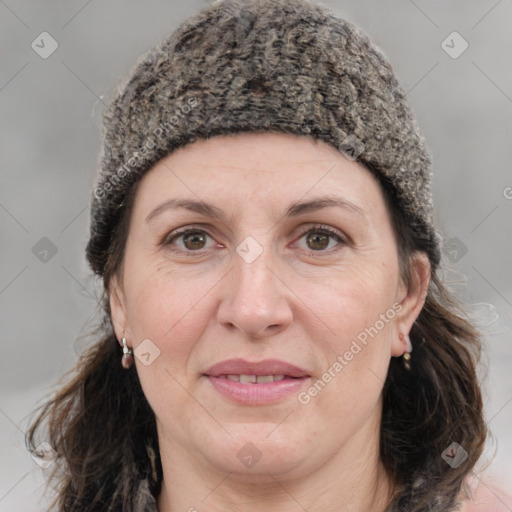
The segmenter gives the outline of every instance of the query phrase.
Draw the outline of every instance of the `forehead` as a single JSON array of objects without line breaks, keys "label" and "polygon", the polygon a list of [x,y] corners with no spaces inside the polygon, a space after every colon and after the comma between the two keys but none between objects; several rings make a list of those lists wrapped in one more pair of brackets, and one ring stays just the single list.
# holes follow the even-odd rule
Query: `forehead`
[{"label": "forehead", "polygon": [[382,215],[383,199],[377,179],[360,163],[349,160],[332,146],[312,138],[272,132],[264,133],[245,133],[217,136],[210,139],[200,139],[168,155],[154,165],[145,175],[139,184],[136,200],[137,209],[147,210],[160,202],[173,197],[212,201],[225,207],[231,204],[242,210],[264,204],[266,209],[280,209],[283,203],[289,204],[302,199],[310,199],[328,193],[356,204],[370,213]]}]

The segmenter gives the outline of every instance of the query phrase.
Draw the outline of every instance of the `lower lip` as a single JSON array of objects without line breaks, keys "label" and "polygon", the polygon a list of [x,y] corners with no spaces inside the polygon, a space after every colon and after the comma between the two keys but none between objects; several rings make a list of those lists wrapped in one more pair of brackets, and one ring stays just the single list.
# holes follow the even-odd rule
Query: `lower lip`
[{"label": "lower lip", "polygon": [[245,405],[261,405],[275,403],[280,401],[289,396],[297,393],[309,377],[297,378],[286,378],[280,381],[274,382],[257,384],[236,382],[225,378],[219,377],[206,376],[209,381],[218,392],[227,398],[237,403]]}]

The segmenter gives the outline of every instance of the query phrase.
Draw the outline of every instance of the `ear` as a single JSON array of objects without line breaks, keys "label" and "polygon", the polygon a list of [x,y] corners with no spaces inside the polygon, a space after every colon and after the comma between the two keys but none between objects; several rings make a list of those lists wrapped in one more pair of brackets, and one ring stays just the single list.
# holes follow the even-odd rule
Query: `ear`
[{"label": "ear", "polygon": [[424,305],[426,298],[431,275],[431,267],[430,262],[426,254],[422,252],[418,252],[414,255],[413,263],[411,269],[411,284],[409,290],[403,280],[401,282],[398,302],[402,306],[395,318],[395,330],[393,337],[391,351],[391,355],[397,357],[403,355],[406,347],[400,339],[400,333],[408,335],[414,323],[418,317]]},{"label": "ear", "polygon": [[117,340],[120,342],[127,328],[127,319],[124,293],[122,287],[118,281],[117,277],[113,277],[109,286],[110,292],[109,299],[112,323]]}]

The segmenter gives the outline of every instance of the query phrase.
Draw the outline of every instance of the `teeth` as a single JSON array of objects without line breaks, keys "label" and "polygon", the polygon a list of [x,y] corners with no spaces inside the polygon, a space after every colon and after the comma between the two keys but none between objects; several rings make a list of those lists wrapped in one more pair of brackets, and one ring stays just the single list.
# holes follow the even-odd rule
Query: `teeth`
[{"label": "teeth", "polygon": [[244,374],[240,375],[234,374],[224,376],[229,380],[234,382],[247,383],[267,383],[280,381],[284,379],[286,375],[269,375],[265,376],[245,375]]},{"label": "teeth", "polygon": [[240,380],[240,383],[256,383],[257,379],[256,376],[252,375],[243,375],[243,374],[239,376]]},{"label": "teeth", "polygon": [[265,383],[274,382],[274,376],[270,375],[268,376],[257,376],[256,381],[258,383]]}]

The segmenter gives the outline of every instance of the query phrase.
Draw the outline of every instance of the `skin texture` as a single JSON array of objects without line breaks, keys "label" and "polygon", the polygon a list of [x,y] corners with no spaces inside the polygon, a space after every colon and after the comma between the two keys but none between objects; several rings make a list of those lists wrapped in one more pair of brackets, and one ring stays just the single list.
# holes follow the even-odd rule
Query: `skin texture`
[{"label": "skin texture", "polygon": [[[148,367],[136,358],[135,364],[145,394],[156,416],[164,475],[163,489],[159,499],[159,512],[182,510],[278,510],[282,512],[308,510],[384,511],[390,499],[391,482],[377,457],[383,386],[390,358],[403,355],[406,347],[398,334],[408,334],[424,303],[431,268],[425,255],[419,254],[413,270],[413,286],[408,291],[399,277],[398,254],[390,219],[377,179],[368,171],[321,141],[284,134],[236,134],[199,140],[164,158],[145,174],[137,189],[122,268],[111,287],[111,307],[117,339],[125,336],[133,349],[148,338],[161,352]],[[254,362],[274,357],[305,369],[311,377],[303,390],[315,383],[351,345],[358,335],[391,310],[395,315],[306,406],[293,395],[275,404],[254,406],[233,403],[216,391],[202,374],[214,363],[238,357]],[[349,201],[365,212],[364,217],[347,208],[329,207],[288,218],[284,213],[292,203],[328,195]],[[170,198],[202,200],[224,210],[224,219],[210,218],[183,208],[163,210],[146,222],[149,213]],[[235,250],[250,235],[264,252],[249,264]],[[260,461],[248,469],[236,455],[249,442],[262,454]],[[182,226],[198,229],[201,244],[172,234]],[[313,234],[322,225],[339,232],[341,242],[334,235],[317,243]]]}]

